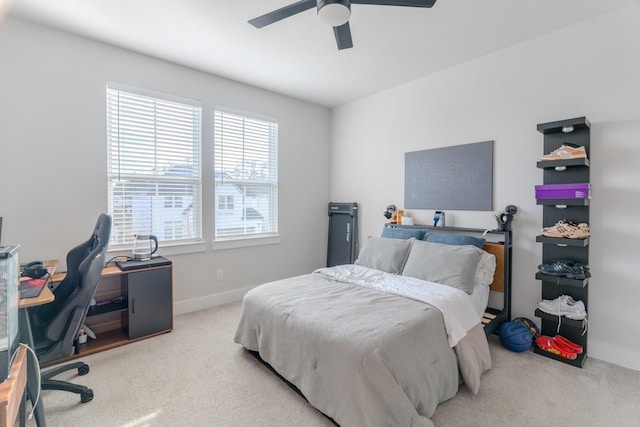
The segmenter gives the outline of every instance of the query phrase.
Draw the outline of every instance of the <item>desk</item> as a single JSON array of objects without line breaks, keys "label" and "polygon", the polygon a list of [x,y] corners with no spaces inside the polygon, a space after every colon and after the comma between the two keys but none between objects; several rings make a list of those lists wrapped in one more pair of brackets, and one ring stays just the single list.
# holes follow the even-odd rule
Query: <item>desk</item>
[{"label": "desk", "polygon": [[[56,299],[48,285],[58,265],[58,260],[45,261],[45,264],[49,270],[48,282],[43,285],[43,289],[38,297],[19,299],[19,319],[20,341],[26,344],[35,351],[35,346],[28,312],[29,308],[52,302]],[[27,376],[27,389],[33,403],[39,391],[39,379],[37,375],[39,370],[32,358],[28,358],[27,363],[27,371],[30,375]],[[35,416],[38,427],[45,427],[46,423],[44,415],[44,405],[41,396],[35,409]]]},{"label": "desk", "polygon": [[25,414],[24,395],[27,378],[27,364],[26,355],[27,349],[21,345],[18,349],[10,370],[10,374],[9,378],[0,384],[0,427],[5,427],[14,426],[17,417],[20,411],[21,417],[21,426],[24,426],[25,420]]},{"label": "desk", "polygon": [[24,298],[19,300],[19,309],[27,308],[53,302],[55,298],[49,286],[51,282],[53,277],[55,277],[55,271],[59,263],[59,260],[47,260],[49,261],[44,261],[45,265],[49,270],[49,274],[41,292],[38,297],[28,298]]},{"label": "desk", "polygon": [[[97,339],[89,339],[87,343],[78,345],[76,353],[60,359],[41,364],[44,367],[69,361],[85,356],[165,333],[170,332],[173,328],[172,271],[172,264],[160,266],[123,271],[113,264],[103,269],[94,297],[98,304],[89,308],[85,323],[96,335]],[[62,281],[65,273],[55,273],[53,277],[53,283]]]}]

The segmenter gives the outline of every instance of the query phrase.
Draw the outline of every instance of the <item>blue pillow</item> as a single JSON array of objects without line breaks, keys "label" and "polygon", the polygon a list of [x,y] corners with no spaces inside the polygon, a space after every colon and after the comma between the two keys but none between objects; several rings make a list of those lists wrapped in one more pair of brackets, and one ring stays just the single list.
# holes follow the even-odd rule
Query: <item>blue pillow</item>
[{"label": "blue pillow", "polygon": [[442,234],[432,233],[427,236],[426,241],[436,243],[446,244],[453,245],[472,245],[482,249],[486,239],[472,236],[465,235],[447,234]]},{"label": "blue pillow", "polygon": [[381,237],[385,238],[406,239],[415,238],[418,240],[423,240],[427,230],[421,229],[413,229],[390,227],[385,226],[382,232]]}]

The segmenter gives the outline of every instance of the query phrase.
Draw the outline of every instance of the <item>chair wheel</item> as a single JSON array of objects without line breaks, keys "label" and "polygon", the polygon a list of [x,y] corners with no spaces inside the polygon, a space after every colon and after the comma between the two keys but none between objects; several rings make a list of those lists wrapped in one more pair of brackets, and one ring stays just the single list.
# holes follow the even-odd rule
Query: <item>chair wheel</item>
[{"label": "chair wheel", "polygon": [[90,369],[89,365],[85,364],[82,365],[82,366],[78,368],[78,375],[85,375],[89,373]]},{"label": "chair wheel", "polygon": [[93,399],[94,395],[92,390],[90,389],[86,389],[81,395],[81,403],[85,403],[89,402]]}]

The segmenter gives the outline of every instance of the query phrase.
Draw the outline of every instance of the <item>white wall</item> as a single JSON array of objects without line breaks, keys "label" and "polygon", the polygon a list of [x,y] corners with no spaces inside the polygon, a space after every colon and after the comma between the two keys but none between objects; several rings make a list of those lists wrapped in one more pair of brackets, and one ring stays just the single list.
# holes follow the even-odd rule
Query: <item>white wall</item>
[{"label": "white wall", "polygon": [[[213,227],[213,111],[216,104],[245,110],[277,118],[279,122],[279,205],[281,244],[258,247],[215,251],[207,250],[186,255],[171,255],[174,265],[174,299],[177,313],[238,299],[246,288],[271,280],[304,273],[326,264],[330,113],[327,109],[135,53],[10,18],[0,25],[0,214],[4,218],[2,242],[6,244],[21,243],[21,260],[64,258],[68,249],[87,239],[99,213],[107,211],[105,84],[111,81],[201,101],[203,105],[203,166],[204,180],[204,236],[210,243]],[[215,281],[215,269],[224,269],[224,280]]]},{"label": "white wall", "polygon": [[[640,211],[640,97],[640,5],[635,5],[526,43],[336,108],[332,113],[331,199],[360,201],[361,239],[380,233],[385,219],[382,214],[387,204],[403,205],[404,152],[490,140],[494,140],[494,206],[497,211],[509,203],[519,207],[514,223],[513,314],[537,320],[533,313],[541,294],[540,282],[533,278],[541,259],[541,245],[534,242],[542,221],[542,210],[535,202],[534,185],[542,183],[542,170],[536,168],[536,160],[543,152],[543,135],[536,130],[536,124],[576,117],[585,116],[591,121],[591,178],[593,197],[590,214],[591,231],[590,262],[593,276],[590,282],[589,321],[589,351],[591,356],[640,370],[640,323],[637,317],[640,296],[639,275],[636,269],[640,253],[640,228],[637,218]],[[447,211],[447,225],[494,228],[495,224],[490,212]],[[431,223],[434,211],[410,211],[418,223]]]}]

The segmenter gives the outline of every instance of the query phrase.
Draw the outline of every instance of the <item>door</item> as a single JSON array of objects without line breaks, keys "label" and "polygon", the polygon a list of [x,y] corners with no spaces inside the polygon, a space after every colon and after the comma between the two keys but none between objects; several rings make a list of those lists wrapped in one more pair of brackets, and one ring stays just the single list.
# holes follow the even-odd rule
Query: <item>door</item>
[{"label": "door", "polygon": [[133,339],[159,332],[172,329],[172,298],[171,267],[133,272],[128,275],[129,328],[129,339]]}]

